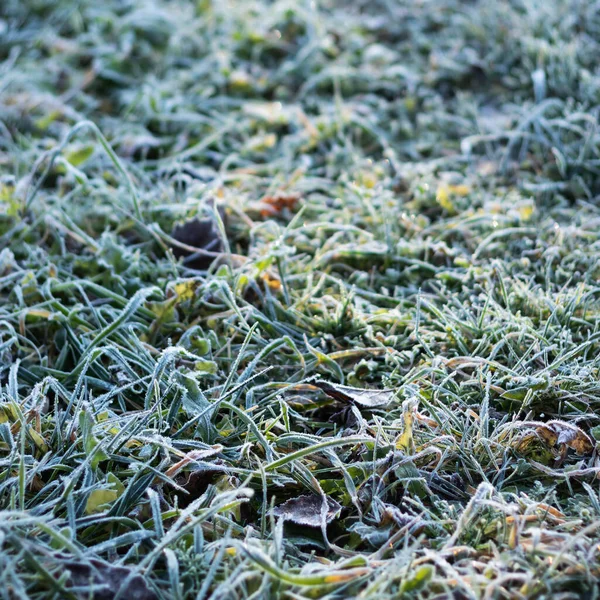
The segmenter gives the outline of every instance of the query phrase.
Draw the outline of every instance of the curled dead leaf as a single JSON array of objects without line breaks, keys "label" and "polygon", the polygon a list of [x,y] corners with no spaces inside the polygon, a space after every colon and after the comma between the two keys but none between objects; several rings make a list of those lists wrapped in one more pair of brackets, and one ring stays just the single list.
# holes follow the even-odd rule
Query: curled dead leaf
[{"label": "curled dead leaf", "polygon": [[536,430],[550,446],[557,445],[564,445],[574,450],[577,454],[582,455],[591,453],[595,446],[591,438],[580,428],[564,421],[557,420],[553,420],[545,423],[536,424]]},{"label": "curled dead leaf", "polygon": [[[564,421],[558,420],[552,420],[547,422],[531,421],[517,421],[509,424],[508,429],[523,428],[527,428],[536,434],[547,446],[552,447],[557,445],[574,450],[579,455],[589,454],[594,450],[595,445],[592,439],[580,427]],[[522,444],[522,440],[518,443]]]},{"label": "curled dead leaf", "polygon": [[[200,218],[196,217],[175,225],[171,233],[173,252],[176,258],[183,258],[186,266],[199,270],[207,269],[218,255],[223,251],[223,242],[220,235],[218,226],[215,218]],[[225,220],[225,212],[220,205],[217,209],[222,222]]]}]

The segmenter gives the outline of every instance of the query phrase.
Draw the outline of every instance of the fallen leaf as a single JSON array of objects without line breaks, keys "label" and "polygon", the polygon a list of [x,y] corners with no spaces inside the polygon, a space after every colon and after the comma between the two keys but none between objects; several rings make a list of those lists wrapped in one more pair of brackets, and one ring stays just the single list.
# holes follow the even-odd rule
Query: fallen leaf
[{"label": "fallen leaf", "polygon": [[229,474],[228,468],[215,462],[207,463],[199,463],[195,462],[190,465],[191,471],[180,472],[176,477],[175,482],[180,490],[184,490],[186,493],[179,496],[179,506],[184,508],[195,499],[200,497],[206,490],[210,484],[214,484],[218,477]]},{"label": "fallen leaf", "polygon": [[423,423],[432,428],[437,429],[439,426],[438,422],[418,412],[415,412],[415,417],[418,421]]},{"label": "fallen leaf", "polygon": [[590,437],[579,427],[563,421],[557,420],[553,420],[537,425],[537,431],[549,445],[565,445],[574,450],[577,454],[582,455],[591,453],[594,449],[595,445]]},{"label": "fallen leaf", "polygon": [[[285,521],[290,521],[297,524],[312,527],[320,527],[322,522],[321,513],[323,506],[323,497],[315,495],[303,495],[289,500],[273,509],[273,515],[281,518]],[[328,497],[327,500],[327,511],[325,517],[325,522],[329,523],[337,518],[341,510],[341,505],[334,500]]]},{"label": "fallen leaf", "polygon": [[282,289],[282,285],[281,280],[274,272],[270,271],[266,271],[260,275],[260,279],[268,286],[268,288],[274,291],[278,291]]},{"label": "fallen leaf", "polygon": [[260,199],[258,203],[254,206],[259,210],[261,217],[271,217],[280,214],[285,208],[293,212],[301,198],[300,194],[292,192],[279,192],[272,195],[267,195]]},{"label": "fallen leaf", "polygon": [[553,507],[547,504],[543,503],[537,503],[537,510],[542,511],[543,513],[552,515],[554,518],[559,519],[564,521],[566,519],[565,514]]},{"label": "fallen leaf", "polygon": [[[183,257],[185,265],[195,269],[207,269],[215,259],[216,255],[223,251],[223,245],[215,219],[207,218],[200,219],[196,217],[175,226],[172,231],[171,236],[180,246],[174,244],[172,248],[174,255],[178,258]],[[223,211],[219,208],[222,221],[225,216]]]},{"label": "fallen leaf", "polygon": [[526,428],[530,430],[530,434],[521,437],[519,441],[519,448],[531,441],[531,434],[535,435],[542,440],[549,448],[558,445],[573,449],[577,454],[582,455],[591,453],[595,449],[595,444],[588,434],[577,426],[564,421],[556,420],[552,420],[547,422],[533,421],[517,421],[509,424],[506,429],[510,430],[518,428]]},{"label": "fallen leaf", "polygon": [[395,397],[396,391],[391,389],[376,390],[356,388],[339,384],[335,384],[321,380],[310,382],[332,398],[346,402],[352,402],[361,406],[371,408],[383,407],[389,405]]},{"label": "fallen leaf", "polygon": [[95,600],[112,600],[120,591],[120,597],[130,600],[157,600],[158,596],[148,587],[146,581],[141,575],[133,573],[131,568],[112,565],[96,559],[91,559],[85,562],[71,561],[65,563],[69,581],[73,587],[78,588],[82,597],[91,598]]}]

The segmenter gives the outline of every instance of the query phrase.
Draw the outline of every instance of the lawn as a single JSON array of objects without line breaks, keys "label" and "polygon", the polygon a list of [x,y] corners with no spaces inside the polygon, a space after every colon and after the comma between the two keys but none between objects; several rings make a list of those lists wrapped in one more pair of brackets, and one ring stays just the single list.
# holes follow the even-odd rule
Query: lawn
[{"label": "lawn", "polygon": [[0,599],[123,600],[317,599],[575,599],[600,597],[600,244],[600,2],[583,0],[0,0]]}]

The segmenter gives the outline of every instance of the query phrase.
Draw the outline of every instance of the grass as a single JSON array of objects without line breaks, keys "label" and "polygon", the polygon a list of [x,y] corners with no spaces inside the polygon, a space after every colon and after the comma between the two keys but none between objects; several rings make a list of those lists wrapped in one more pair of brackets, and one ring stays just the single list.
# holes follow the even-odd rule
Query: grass
[{"label": "grass", "polygon": [[0,592],[2,598],[270,599],[349,598],[598,598],[600,569],[600,503],[596,439],[600,439],[600,133],[600,3],[581,0],[291,1],[3,0],[0,9]]}]

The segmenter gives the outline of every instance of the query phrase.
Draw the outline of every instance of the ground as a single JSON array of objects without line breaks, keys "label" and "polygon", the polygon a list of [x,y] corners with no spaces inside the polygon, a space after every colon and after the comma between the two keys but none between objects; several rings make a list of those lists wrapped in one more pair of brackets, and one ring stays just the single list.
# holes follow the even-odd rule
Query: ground
[{"label": "ground", "polygon": [[597,598],[600,571],[599,419],[600,276],[600,4],[583,0],[195,0],[3,0],[0,11],[0,598],[192,599]]}]

